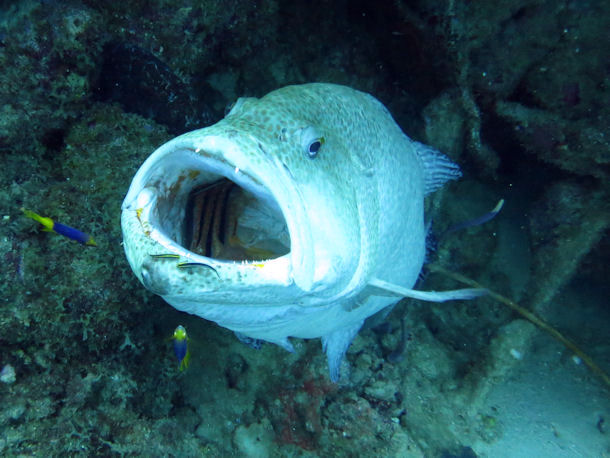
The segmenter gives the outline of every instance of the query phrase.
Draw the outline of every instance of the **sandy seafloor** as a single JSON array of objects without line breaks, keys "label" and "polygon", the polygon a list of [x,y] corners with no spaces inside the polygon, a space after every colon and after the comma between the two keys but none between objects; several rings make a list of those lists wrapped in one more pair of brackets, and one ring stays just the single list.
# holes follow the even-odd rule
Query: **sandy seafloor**
[{"label": "sandy seafloor", "polygon": [[[261,96],[283,85],[319,81],[350,85],[379,97],[408,136],[440,149],[461,166],[464,176],[427,201],[427,217],[440,240],[429,261],[469,277],[530,309],[587,353],[606,374],[610,372],[609,307],[610,148],[608,43],[609,17],[605,1],[565,2],[510,0],[499,2],[369,2],[205,1],[101,2],[0,1],[0,288],[0,455],[5,456],[265,456],[562,457],[610,457],[610,387],[560,342],[492,298],[441,304],[402,301],[378,327],[361,331],[347,352],[339,384],[331,383],[319,340],[293,340],[294,354],[267,343],[257,350],[238,341],[231,331],[177,311],[141,286],[130,270],[121,248],[120,206],[135,171],[156,148],[176,135],[217,121],[237,96]],[[98,247],[85,247],[41,228],[21,214],[23,206],[92,234]],[[188,370],[179,372],[168,338],[179,323],[189,331],[192,357]],[[489,211],[501,197],[507,204],[491,222],[440,238],[445,228]],[[459,283],[431,273],[417,287],[426,290],[457,288]],[[402,344],[401,319],[408,339],[400,357],[390,356]]]},{"label": "sandy seafloor", "polygon": [[[504,433],[498,440],[490,444],[480,444],[474,448],[487,456],[546,456],[569,457],[608,456],[608,442],[604,435],[605,422],[610,408],[607,392],[596,383],[582,363],[570,357],[562,346],[545,335],[532,338],[531,348],[506,380],[493,388],[485,402],[487,406],[497,409]],[[599,343],[598,354],[608,350],[603,338],[607,334],[608,312],[600,312],[607,297],[607,291],[596,287],[583,292],[580,284],[572,284],[558,300],[567,311],[561,319],[572,323],[573,328],[587,328]],[[570,306],[592,302],[582,307],[577,315]]]}]

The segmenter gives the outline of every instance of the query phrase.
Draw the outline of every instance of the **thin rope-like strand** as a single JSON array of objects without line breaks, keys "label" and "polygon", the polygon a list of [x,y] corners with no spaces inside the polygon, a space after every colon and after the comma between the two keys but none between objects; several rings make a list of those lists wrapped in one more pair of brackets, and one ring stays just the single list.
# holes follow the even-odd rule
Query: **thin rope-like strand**
[{"label": "thin rope-like strand", "polygon": [[547,332],[575,354],[581,360],[596,374],[603,380],[606,386],[610,388],[610,376],[594,362],[592,358],[583,351],[573,342],[556,329],[547,323],[532,312],[509,299],[469,278],[457,273],[449,271],[442,267],[435,264],[431,264],[427,266],[430,271],[439,273],[460,282],[475,288],[482,288],[487,290],[490,296],[499,302],[507,306],[532,323]]}]

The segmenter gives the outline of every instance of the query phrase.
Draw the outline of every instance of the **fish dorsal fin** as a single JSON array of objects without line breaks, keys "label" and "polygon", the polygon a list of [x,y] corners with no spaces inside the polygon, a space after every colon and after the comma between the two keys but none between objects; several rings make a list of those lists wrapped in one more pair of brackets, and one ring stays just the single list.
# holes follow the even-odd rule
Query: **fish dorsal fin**
[{"label": "fish dorsal fin", "polygon": [[467,300],[482,296],[487,294],[487,290],[479,288],[472,288],[443,291],[419,291],[407,288],[375,278],[370,280],[367,286],[367,293],[372,295],[396,297],[407,297],[420,300],[434,302],[443,302],[451,300]]},{"label": "fish dorsal fin", "polygon": [[427,195],[437,190],[448,181],[457,179],[462,175],[458,165],[454,163],[446,156],[437,150],[421,143],[413,141],[416,152],[422,163],[424,170],[424,193]]}]

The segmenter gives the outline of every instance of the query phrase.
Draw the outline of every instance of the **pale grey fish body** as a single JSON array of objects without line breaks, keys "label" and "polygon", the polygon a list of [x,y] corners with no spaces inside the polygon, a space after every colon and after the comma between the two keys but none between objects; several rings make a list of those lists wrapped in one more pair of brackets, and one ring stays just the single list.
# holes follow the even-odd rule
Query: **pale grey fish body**
[{"label": "pale grey fish body", "polygon": [[[271,342],[292,350],[288,337],[323,339],[333,381],[338,379],[341,359],[365,319],[398,300],[396,296],[409,295],[424,262],[425,240],[423,196],[460,175],[458,167],[440,153],[406,137],[384,106],[370,95],[342,86],[321,83],[281,88],[260,99],[240,98],[228,115],[217,124],[179,136],[159,148],[144,163],[135,176],[122,207],[122,225],[126,255],[135,274],[145,286],[177,309],[201,316],[244,335]],[[220,260],[189,251],[183,245],[187,198],[193,188],[226,177],[259,199],[239,219],[240,230],[260,227],[267,237],[288,245],[288,253],[271,259],[248,260]],[[181,261],[207,264],[210,268],[180,268],[177,261],[154,259],[151,254],[178,253]],[[427,300],[445,300],[461,296],[412,292]]]}]

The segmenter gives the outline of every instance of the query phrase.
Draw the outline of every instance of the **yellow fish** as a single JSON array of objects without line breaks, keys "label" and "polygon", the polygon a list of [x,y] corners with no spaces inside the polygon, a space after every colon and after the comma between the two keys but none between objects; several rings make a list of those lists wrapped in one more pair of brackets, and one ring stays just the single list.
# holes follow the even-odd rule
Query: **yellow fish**
[{"label": "yellow fish", "polygon": [[190,339],[188,338],[186,330],[182,325],[178,325],[174,332],[172,336],[174,353],[179,363],[179,367],[180,371],[184,371],[188,367],[190,360],[190,354],[189,347],[188,343]]}]

